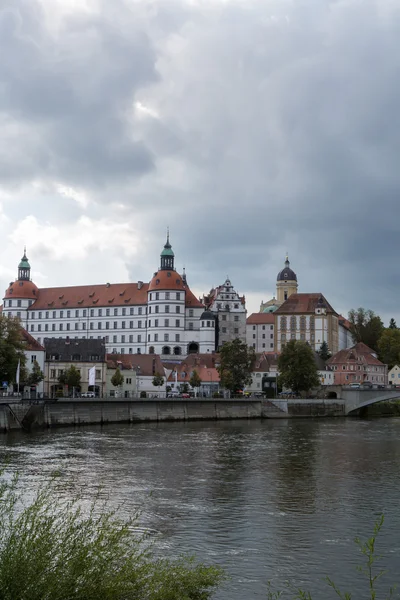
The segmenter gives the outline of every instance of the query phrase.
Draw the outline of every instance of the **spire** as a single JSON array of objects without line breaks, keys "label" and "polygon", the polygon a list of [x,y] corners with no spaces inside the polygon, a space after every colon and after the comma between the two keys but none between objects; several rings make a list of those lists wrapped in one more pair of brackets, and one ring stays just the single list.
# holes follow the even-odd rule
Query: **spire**
[{"label": "spire", "polygon": [[171,246],[169,239],[169,228],[167,228],[167,239],[162,252],[161,253],[161,270],[174,270],[174,253]]},{"label": "spire", "polygon": [[30,270],[31,268],[28,259],[26,255],[26,246],[24,246],[24,253],[22,258],[18,266],[18,280],[23,280],[30,281]]},{"label": "spire", "polygon": [[288,252],[286,252],[285,265],[286,267],[290,267],[290,263],[288,255]]}]

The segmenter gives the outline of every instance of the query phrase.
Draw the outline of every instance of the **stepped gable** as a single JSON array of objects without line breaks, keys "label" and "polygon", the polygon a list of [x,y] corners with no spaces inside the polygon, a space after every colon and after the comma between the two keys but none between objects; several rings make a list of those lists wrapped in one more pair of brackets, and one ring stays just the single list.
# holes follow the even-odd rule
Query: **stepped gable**
[{"label": "stepped gable", "polygon": [[328,313],[336,314],[336,312],[326,299],[322,293],[293,293],[275,312],[274,314],[279,314],[296,313],[303,314],[310,313],[314,314],[317,308],[323,306]]}]

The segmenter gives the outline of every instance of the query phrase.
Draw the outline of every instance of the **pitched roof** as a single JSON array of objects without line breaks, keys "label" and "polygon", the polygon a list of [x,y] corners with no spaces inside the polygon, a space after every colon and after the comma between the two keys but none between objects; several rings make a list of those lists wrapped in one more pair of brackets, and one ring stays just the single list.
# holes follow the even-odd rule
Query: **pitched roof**
[{"label": "pitched roof", "polygon": [[385,365],[377,357],[376,352],[361,341],[354,346],[340,351],[330,358],[327,362],[328,365],[344,364],[349,362],[380,366]]},{"label": "pitched roof", "polygon": [[349,330],[350,330],[351,326],[351,325],[350,321],[341,315],[339,315],[339,325]]},{"label": "pitched roof", "polygon": [[219,373],[215,367],[208,367],[207,365],[201,364],[200,365],[194,364],[190,365],[183,361],[180,365],[176,365],[175,369],[170,374],[168,378],[168,382],[175,382],[180,383],[185,382],[189,382],[193,372],[195,369],[202,382],[208,382],[217,383],[220,381],[220,377]]},{"label": "pitched roof", "polygon": [[25,350],[30,351],[44,352],[45,348],[34,338],[28,333],[25,329],[21,328],[21,334],[26,344]]},{"label": "pitched roof", "polygon": [[[106,354],[105,349],[105,343],[103,339],[88,339],[86,338],[74,339],[44,338],[44,345],[46,353],[46,361],[51,360],[52,356],[58,355],[58,360],[66,362],[73,360],[81,362],[104,362]],[[73,358],[71,357],[79,357],[80,358]]]},{"label": "pitched roof", "polygon": [[322,303],[321,305],[326,309],[327,313],[337,314],[333,308],[328,302],[322,293],[294,293],[276,310],[274,314],[287,314],[298,313],[303,314],[310,313],[314,314],[321,298]]},{"label": "pitched roof", "polygon": [[[75,286],[48,288],[42,288],[38,290],[36,301],[30,306],[28,310],[43,310],[77,308],[109,307],[143,305],[147,304],[147,294],[149,287],[148,283],[136,282],[138,283],[124,283]],[[194,295],[188,287],[182,286],[182,290],[186,292],[185,298],[187,307],[194,307],[203,308],[202,304]],[[177,273],[175,277],[180,277]]]},{"label": "pitched roof", "polygon": [[106,355],[107,367],[111,369],[134,370],[138,367],[140,367],[139,376],[153,376],[157,373],[163,376],[165,375],[164,368],[159,355],[153,354],[119,354],[114,353]]},{"label": "pitched roof", "polygon": [[248,325],[265,324],[274,324],[275,320],[274,313],[253,313],[247,318],[246,322]]},{"label": "pitched roof", "polygon": [[277,369],[278,358],[278,354],[273,352],[271,353],[264,352],[256,355],[256,360],[253,367],[252,372],[266,372]]}]

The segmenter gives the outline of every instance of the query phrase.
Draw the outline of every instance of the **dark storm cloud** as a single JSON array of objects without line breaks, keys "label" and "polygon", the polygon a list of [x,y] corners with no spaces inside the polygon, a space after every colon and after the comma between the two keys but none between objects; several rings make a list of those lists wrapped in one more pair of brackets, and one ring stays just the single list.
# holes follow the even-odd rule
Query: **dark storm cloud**
[{"label": "dark storm cloud", "polygon": [[[389,0],[297,2],[264,0],[189,3],[184,1],[104,2],[98,13],[68,17],[57,34],[50,32],[36,2],[6,1],[0,10],[0,70],[0,117],[4,125],[0,149],[0,179],[5,185],[37,178],[55,180],[88,191],[106,211],[112,198],[125,206],[124,217],[134,221],[144,236],[141,251],[128,266],[134,280],[155,269],[167,224],[170,228],[178,265],[191,267],[190,281],[209,287],[229,275],[241,292],[260,293],[272,288],[287,249],[299,277],[300,291],[323,291],[333,305],[346,308],[361,305],[399,315],[394,283],[399,280],[400,178],[398,159],[400,152],[400,82],[400,5]],[[136,101],[144,107],[142,115],[132,109]]]}]

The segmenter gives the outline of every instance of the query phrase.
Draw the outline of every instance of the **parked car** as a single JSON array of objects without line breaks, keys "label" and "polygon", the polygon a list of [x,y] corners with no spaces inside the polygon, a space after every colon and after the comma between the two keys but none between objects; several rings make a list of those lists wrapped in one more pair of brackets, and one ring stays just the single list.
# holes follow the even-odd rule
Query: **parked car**
[{"label": "parked car", "polygon": [[188,398],[192,397],[190,395],[190,393],[186,392],[184,393],[182,393],[181,396],[183,398]]},{"label": "parked car", "polygon": [[89,391],[81,394],[81,397],[84,398],[95,398],[95,392]]},{"label": "parked car", "polygon": [[371,389],[373,386],[372,382],[368,381],[363,381],[362,383],[362,387]]},{"label": "parked car", "polygon": [[181,396],[180,392],[176,390],[169,391],[166,395],[167,398],[174,398],[179,397]]},{"label": "parked car", "polygon": [[358,383],[352,383],[351,385],[350,383],[350,388],[355,389],[360,389],[361,385]]}]

